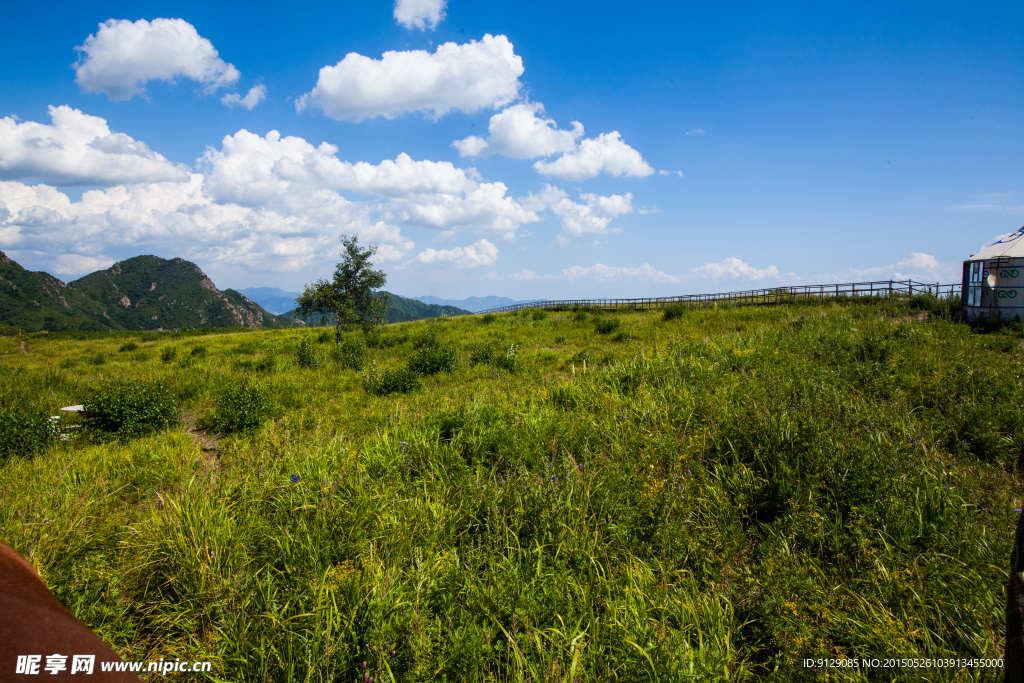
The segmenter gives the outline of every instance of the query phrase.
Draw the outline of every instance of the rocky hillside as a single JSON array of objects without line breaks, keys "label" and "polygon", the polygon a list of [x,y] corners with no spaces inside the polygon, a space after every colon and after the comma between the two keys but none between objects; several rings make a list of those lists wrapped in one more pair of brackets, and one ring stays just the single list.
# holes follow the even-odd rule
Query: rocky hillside
[{"label": "rocky hillside", "polygon": [[294,326],[296,321],[272,315],[246,297],[230,289],[221,292],[196,264],[180,258],[167,260],[154,256],[138,256],[115,264],[106,270],[98,271],[66,284],[47,273],[27,271],[0,251],[0,324],[10,327],[56,331],[67,330],[155,330],[191,327],[239,327]]}]

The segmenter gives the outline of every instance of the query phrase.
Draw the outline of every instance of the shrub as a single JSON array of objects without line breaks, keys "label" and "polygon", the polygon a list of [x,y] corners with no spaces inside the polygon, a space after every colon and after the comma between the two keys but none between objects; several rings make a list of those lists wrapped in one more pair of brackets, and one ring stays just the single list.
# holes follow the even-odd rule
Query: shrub
[{"label": "shrub", "polygon": [[59,436],[58,421],[52,420],[43,410],[30,409],[9,409],[0,411],[0,462],[10,456],[30,456],[43,451],[52,446]]},{"label": "shrub", "polygon": [[596,331],[600,334],[609,334],[617,330],[620,326],[620,320],[617,318],[606,318],[602,317],[595,320],[594,322]]},{"label": "shrub", "polygon": [[101,440],[116,438],[124,440],[146,434],[179,422],[180,412],[169,390],[161,384],[134,380],[119,380],[100,385],[89,392],[83,402],[85,412],[83,424],[88,432]]},{"label": "shrub", "polygon": [[493,350],[488,344],[481,343],[472,346],[470,349],[470,356],[469,360],[471,365],[490,364],[494,363],[495,359],[495,354]]},{"label": "shrub", "polygon": [[413,339],[413,349],[430,348],[435,348],[440,344],[436,330],[431,327],[426,330]]},{"label": "shrub", "polygon": [[684,305],[680,303],[673,303],[666,306],[663,313],[663,320],[668,321],[681,318],[686,310]]},{"label": "shrub", "polygon": [[335,336],[335,332],[332,330],[322,330],[317,336],[317,341],[320,343],[328,343],[334,340]]},{"label": "shrub", "polygon": [[140,337],[141,342],[149,342],[157,340],[159,337],[159,333],[152,331],[150,332],[144,332]]},{"label": "shrub", "polygon": [[70,358],[65,358],[60,361],[59,366],[62,369],[70,369],[74,368],[77,364],[77,360]]},{"label": "shrub", "polygon": [[97,366],[105,364],[107,359],[105,353],[99,352],[89,358],[89,363]]},{"label": "shrub", "polygon": [[377,372],[376,363],[372,363],[364,375],[363,382],[364,389],[367,393],[378,396],[383,396],[395,393],[407,393],[419,388],[419,374],[408,368],[402,368],[394,370],[389,370],[382,373]]},{"label": "shrub", "polygon": [[129,341],[121,345],[118,350],[119,353],[130,352],[135,351],[139,348],[137,343],[133,341]]},{"label": "shrub", "polygon": [[165,363],[171,362],[176,358],[178,349],[174,346],[164,346],[161,351],[161,360]]},{"label": "shrub", "polygon": [[582,309],[579,309],[574,312],[573,318],[574,322],[586,322],[589,317],[586,310]]},{"label": "shrub", "polygon": [[335,350],[335,356],[337,360],[343,367],[351,369],[359,370],[363,369],[368,351],[367,346],[363,339],[358,337],[353,337],[343,341],[341,345]]},{"label": "shrub", "polygon": [[313,338],[309,336],[305,336],[300,341],[296,351],[297,361],[300,368],[316,368],[320,363],[319,355],[314,346],[314,342]]},{"label": "shrub", "polygon": [[496,366],[511,373],[515,372],[517,368],[517,358],[519,346],[515,344],[511,344],[506,351],[504,355],[497,358],[494,362]]},{"label": "shrub", "polygon": [[479,319],[481,324],[490,324],[494,322],[497,318],[496,314],[492,313],[485,314]]},{"label": "shrub", "polygon": [[190,355],[194,358],[202,358],[207,356],[207,348],[203,345],[197,345],[191,348]]},{"label": "shrub", "polygon": [[548,318],[548,313],[543,309],[536,308],[532,310],[531,317],[534,321],[540,321],[544,320]]},{"label": "shrub", "polygon": [[269,389],[261,382],[252,382],[247,378],[232,384],[218,397],[215,409],[211,420],[215,429],[222,434],[230,434],[248,432],[258,429],[264,422],[271,418],[273,406]]},{"label": "shrub", "polygon": [[457,364],[457,358],[454,349],[449,346],[424,346],[414,353],[409,362],[408,366],[410,370],[422,375],[433,375],[442,371],[452,372]]}]

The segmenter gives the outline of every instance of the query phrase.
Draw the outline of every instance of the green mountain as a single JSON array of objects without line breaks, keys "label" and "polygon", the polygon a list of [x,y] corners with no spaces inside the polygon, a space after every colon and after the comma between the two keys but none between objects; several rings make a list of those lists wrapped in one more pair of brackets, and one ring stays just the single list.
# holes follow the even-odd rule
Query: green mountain
[{"label": "green mountain", "polygon": [[46,273],[27,271],[0,252],[0,324],[28,329],[63,330],[155,330],[191,327],[237,327],[296,326],[295,320],[272,315],[246,297],[231,289],[220,291],[197,265],[180,258],[167,260],[154,256],[138,256],[115,264],[106,270],[98,271],[66,284]]},{"label": "green mountain", "polygon": [[[390,293],[390,303],[387,313],[387,323],[394,323],[446,316],[470,315],[470,311],[451,306],[444,306],[428,304]],[[322,316],[314,313],[305,323],[309,326],[329,325],[334,326],[335,316]],[[293,309],[284,315],[301,321],[297,310]]]}]

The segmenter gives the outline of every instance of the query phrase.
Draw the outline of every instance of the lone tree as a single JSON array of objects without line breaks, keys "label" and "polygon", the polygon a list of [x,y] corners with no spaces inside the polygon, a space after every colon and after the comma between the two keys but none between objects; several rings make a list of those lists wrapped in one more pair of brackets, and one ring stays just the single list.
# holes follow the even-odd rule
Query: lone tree
[{"label": "lone tree", "polygon": [[387,293],[378,293],[374,291],[386,284],[386,274],[380,270],[372,270],[371,258],[377,251],[376,245],[360,249],[357,236],[342,235],[341,240],[345,250],[341,253],[342,261],[338,263],[331,281],[321,279],[306,287],[297,300],[299,314],[304,318],[316,313],[336,316],[336,345],[340,345],[342,325],[359,324],[365,332],[385,321],[390,298]]}]

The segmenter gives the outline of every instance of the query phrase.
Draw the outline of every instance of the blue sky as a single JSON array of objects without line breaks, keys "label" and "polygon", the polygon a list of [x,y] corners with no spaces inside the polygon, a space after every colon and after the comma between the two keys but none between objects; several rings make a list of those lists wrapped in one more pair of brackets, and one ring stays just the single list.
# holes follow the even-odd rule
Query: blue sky
[{"label": "blue sky", "polygon": [[463,3],[458,0],[401,0],[316,7],[217,3],[24,3],[8,8],[0,51],[0,249],[24,265],[70,279],[133,255],[182,256],[199,264],[221,287],[276,286],[293,290],[332,271],[341,232],[380,246],[377,263],[389,273],[388,289],[405,295],[545,297],[651,296],[792,284],[914,277],[922,281],[958,281],[960,261],[1024,221],[1024,6],[1017,4],[744,5],[552,3]]}]

